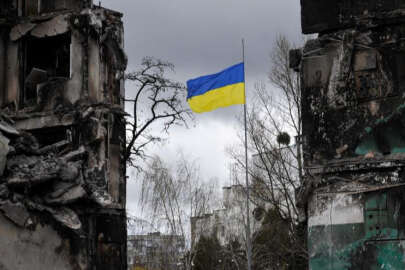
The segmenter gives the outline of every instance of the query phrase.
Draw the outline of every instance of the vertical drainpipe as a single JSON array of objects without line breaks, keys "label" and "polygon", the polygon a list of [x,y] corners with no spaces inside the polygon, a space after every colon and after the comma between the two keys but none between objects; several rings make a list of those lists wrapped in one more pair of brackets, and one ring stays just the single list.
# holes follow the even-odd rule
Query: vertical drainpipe
[{"label": "vertical drainpipe", "polygon": [[18,68],[19,83],[16,91],[18,91],[15,102],[16,106],[16,110],[18,111],[19,109],[24,107],[25,91],[25,80],[26,68],[27,44],[20,40],[18,41],[18,59],[19,63]]},{"label": "vertical drainpipe", "polygon": [[[83,53],[84,51],[82,62],[83,72],[82,89],[83,99],[85,100],[89,100],[89,84],[88,86],[89,78],[89,66],[88,68],[89,62],[89,48],[90,30],[89,21],[86,21],[86,25],[84,27],[85,36],[84,40],[82,44],[83,48]],[[85,9],[91,9],[92,7],[92,0],[84,0],[82,8]],[[86,19],[90,20],[89,18]]]},{"label": "vertical drainpipe", "polygon": [[88,23],[86,22],[87,24],[84,29],[85,35],[82,45],[83,47],[83,55],[82,64],[83,72],[82,89],[82,93],[84,101],[89,99],[89,88],[88,84],[89,80],[89,66],[88,68],[89,62],[89,39],[90,29]]}]

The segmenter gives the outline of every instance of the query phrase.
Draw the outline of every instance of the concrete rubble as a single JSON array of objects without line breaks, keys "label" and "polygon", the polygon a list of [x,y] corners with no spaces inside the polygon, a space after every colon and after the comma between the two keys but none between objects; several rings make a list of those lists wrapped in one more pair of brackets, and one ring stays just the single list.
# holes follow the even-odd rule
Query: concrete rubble
[{"label": "concrete rubble", "polygon": [[[25,209],[24,203],[28,201],[34,210],[42,209],[54,216],[55,220],[68,227],[75,230],[81,229],[81,225],[76,213],[68,207],[78,201],[87,199],[104,207],[113,203],[111,196],[104,191],[108,189],[105,182],[96,184],[101,179],[95,179],[97,174],[93,169],[89,169],[84,173],[83,165],[87,157],[88,151],[82,146],[75,150],[71,149],[71,144],[67,141],[61,141],[54,144],[40,148],[37,139],[29,133],[19,132],[9,124],[0,124],[0,136],[3,147],[1,163],[3,168],[1,176],[0,192],[0,209],[4,210],[4,204],[7,209]],[[17,225],[26,224],[17,221]]]},{"label": "concrete rubble", "polygon": [[[122,14],[95,5],[89,0],[74,0],[56,1],[44,0],[24,1],[9,0],[0,2],[0,226],[5,233],[0,234],[0,269],[90,269],[126,269],[126,182],[124,153],[125,147],[124,76],[127,60],[123,47],[123,33]],[[15,257],[22,249],[25,253]]]}]

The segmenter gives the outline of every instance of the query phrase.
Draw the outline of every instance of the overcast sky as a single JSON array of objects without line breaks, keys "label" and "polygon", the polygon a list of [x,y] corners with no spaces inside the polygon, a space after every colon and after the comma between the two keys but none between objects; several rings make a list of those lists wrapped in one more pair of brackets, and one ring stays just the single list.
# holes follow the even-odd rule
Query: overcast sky
[{"label": "overcast sky", "polygon": [[[252,91],[253,84],[257,81],[267,82],[266,73],[270,70],[269,53],[278,34],[283,34],[296,44],[301,38],[299,0],[101,0],[102,6],[124,13],[125,45],[129,61],[128,71],[136,69],[144,56],[151,56],[172,62],[176,68],[176,73],[171,77],[184,83],[189,79],[217,72],[229,66],[242,61],[241,39],[244,38],[246,43],[246,70],[247,92]],[[189,128],[177,128],[171,131],[169,141],[161,147],[151,147],[150,151],[159,155],[167,162],[175,161],[178,150],[182,149],[185,154],[198,159],[203,176],[207,178],[218,177],[223,185],[229,184],[229,168],[230,160],[225,151],[226,146],[237,142],[236,129],[237,125],[236,116],[242,111],[242,106],[235,106],[196,116],[196,126]],[[130,175],[127,198],[129,212],[138,213],[138,196],[136,190],[140,183]],[[127,86],[126,92],[130,92],[131,88]]]}]

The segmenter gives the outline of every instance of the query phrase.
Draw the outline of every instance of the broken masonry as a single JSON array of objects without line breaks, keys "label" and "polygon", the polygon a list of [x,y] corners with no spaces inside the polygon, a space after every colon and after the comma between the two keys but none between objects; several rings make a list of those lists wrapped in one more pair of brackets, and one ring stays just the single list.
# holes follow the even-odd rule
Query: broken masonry
[{"label": "broken masonry", "polygon": [[327,269],[331,270],[352,269],[405,269],[405,79],[405,1],[389,0],[361,0],[357,1],[341,0],[327,1],[301,0],[302,28],[304,34],[320,33],[318,38],[308,41],[302,50],[290,51],[290,67],[301,73],[303,148],[305,168],[305,180],[298,194],[298,205],[302,210],[302,219],[308,223],[308,244],[309,266],[310,270]]},{"label": "broken masonry", "polygon": [[89,0],[6,0],[0,2],[0,229],[0,269],[83,269],[126,269],[126,178],[124,154],[125,147],[124,76],[127,60],[123,48],[123,33],[122,14],[95,5]]}]

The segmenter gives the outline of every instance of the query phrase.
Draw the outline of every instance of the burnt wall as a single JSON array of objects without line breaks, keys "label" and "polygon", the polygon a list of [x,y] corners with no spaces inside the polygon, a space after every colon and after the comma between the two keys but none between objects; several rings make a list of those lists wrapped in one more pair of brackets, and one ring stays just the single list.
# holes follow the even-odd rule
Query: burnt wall
[{"label": "burnt wall", "polygon": [[20,5],[24,1],[2,2],[6,7],[0,15],[0,224],[3,231],[0,235],[0,269],[72,269],[85,270],[108,269],[126,269],[126,175],[124,155],[125,145],[125,125],[123,99],[125,92],[123,81],[127,60],[123,48],[123,33],[122,14],[99,7],[93,7],[92,1],[42,1],[43,5],[39,10],[38,1],[26,1],[26,5]]},{"label": "burnt wall", "polygon": [[301,0],[302,12],[301,11],[302,31],[305,34],[324,32],[331,32],[347,28],[371,26],[401,22],[405,19],[404,15],[405,1],[401,0],[358,0],[354,1],[350,0],[333,0],[329,1],[315,0]]},{"label": "burnt wall", "polygon": [[303,33],[320,33],[318,38],[308,41],[301,51],[292,51],[290,66],[299,72],[301,76],[304,178],[297,197],[298,206],[302,209],[308,223],[309,270],[323,269],[404,269],[405,253],[403,237],[405,225],[405,204],[404,200],[405,170],[405,47],[403,40],[405,33],[404,12],[405,2],[396,0],[356,1],[301,1]]},{"label": "burnt wall", "polygon": [[310,41],[304,48],[302,61],[303,103],[302,105],[305,161],[307,165],[321,164],[326,160],[337,158],[355,158],[368,154],[372,157],[400,154],[405,152],[404,113],[404,81],[405,68],[404,64],[405,53],[400,46],[403,27],[399,25],[389,28],[383,27],[364,32],[351,30],[322,36],[317,40]]}]

